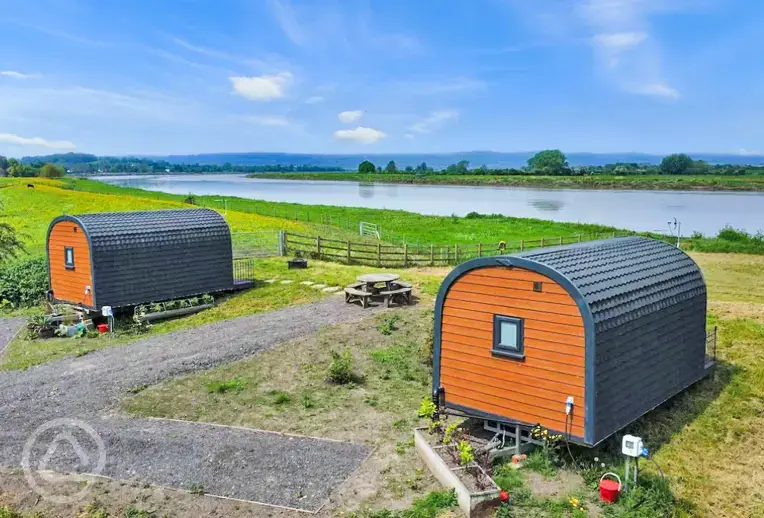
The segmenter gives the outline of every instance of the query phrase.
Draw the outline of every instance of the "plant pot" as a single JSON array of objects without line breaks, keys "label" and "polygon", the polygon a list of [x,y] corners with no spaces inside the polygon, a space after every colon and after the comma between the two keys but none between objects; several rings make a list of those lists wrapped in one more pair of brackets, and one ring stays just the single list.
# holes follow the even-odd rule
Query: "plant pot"
[{"label": "plant pot", "polygon": [[43,339],[47,339],[52,338],[55,336],[55,329],[47,327],[44,327],[39,329],[38,334],[39,338]]}]

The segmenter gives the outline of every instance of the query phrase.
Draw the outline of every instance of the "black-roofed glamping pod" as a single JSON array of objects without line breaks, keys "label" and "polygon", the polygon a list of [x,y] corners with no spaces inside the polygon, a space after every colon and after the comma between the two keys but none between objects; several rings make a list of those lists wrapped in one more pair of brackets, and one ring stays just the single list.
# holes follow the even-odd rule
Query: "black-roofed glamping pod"
[{"label": "black-roofed glamping pod", "polygon": [[50,225],[47,240],[50,285],[54,301],[72,304],[91,310],[100,310],[104,305],[116,308],[228,290],[234,287],[231,235],[228,225],[221,215],[211,209],[175,209],[151,211],[65,215],[54,219]]},{"label": "black-roofed glamping pod", "polygon": [[[706,286],[698,265],[682,250],[660,241],[639,237],[627,237],[541,249],[517,254],[474,259],[457,267],[443,282],[436,301],[433,394],[445,410],[516,426],[540,425],[584,445],[595,445],[705,376],[710,365],[706,361]],[[572,413],[566,414],[567,401],[572,401]]]}]

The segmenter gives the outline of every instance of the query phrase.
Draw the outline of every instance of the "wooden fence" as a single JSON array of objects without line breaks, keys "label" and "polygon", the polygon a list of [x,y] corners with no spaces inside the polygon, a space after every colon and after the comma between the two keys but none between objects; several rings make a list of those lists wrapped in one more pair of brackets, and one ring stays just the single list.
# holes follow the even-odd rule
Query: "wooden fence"
[{"label": "wooden fence", "polygon": [[492,256],[552,246],[557,246],[571,243],[631,235],[627,233],[609,233],[585,234],[502,243],[503,247],[496,243],[491,244],[451,245],[395,245],[379,243],[374,244],[355,242],[302,235],[284,231],[283,244],[285,254],[298,254],[310,258],[381,267],[452,266],[477,257]]}]

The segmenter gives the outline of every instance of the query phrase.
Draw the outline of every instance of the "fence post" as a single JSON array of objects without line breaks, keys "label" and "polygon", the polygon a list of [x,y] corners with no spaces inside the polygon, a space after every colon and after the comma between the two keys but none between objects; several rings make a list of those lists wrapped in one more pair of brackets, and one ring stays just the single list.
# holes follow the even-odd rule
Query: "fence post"
[{"label": "fence post", "polygon": [[430,244],[430,265],[433,266],[434,266],[434,245],[432,244]]},{"label": "fence post", "polygon": [[282,230],[278,232],[278,239],[279,255],[281,256],[285,256],[286,254],[286,240],[285,231]]},{"label": "fence post", "polygon": [[559,245],[562,245],[563,243],[563,238],[561,235],[559,238]]},{"label": "fence post", "polygon": [[381,243],[378,242],[377,245],[377,267],[380,267],[381,265]]},{"label": "fence post", "polygon": [[458,251],[459,253],[458,244],[456,244],[454,245],[455,257],[455,264],[459,264]]},{"label": "fence post", "polygon": [[482,257],[482,243],[479,243],[478,246],[478,257]]},{"label": "fence post", "polygon": [[521,240],[520,243],[520,251],[523,251],[524,249],[524,240]]},{"label": "fence post", "polygon": [[577,238],[579,243],[580,242],[582,241],[582,237],[581,233],[578,233]]},{"label": "fence post", "polygon": [[321,240],[320,236],[317,236],[316,240],[317,254],[317,255],[320,260],[321,256]]},{"label": "fence post", "polygon": [[614,230],[612,233],[612,238],[615,238],[616,237],[616,233]]},{"label": "fence post", "polygon": [[403,246],[404,264],[404,268],[407,267],[408,257],[408,246],[405,242]]},{"label": "fence post", "polygon": [[351,243],[348,239],[347,246],[347,261],[349,265],[351,262]]},{"label": "fence post", "polygon": [[545,245],[545,241],[543,237],[542,237],[540,241],[540,247],[542,247],[542,249]]}]

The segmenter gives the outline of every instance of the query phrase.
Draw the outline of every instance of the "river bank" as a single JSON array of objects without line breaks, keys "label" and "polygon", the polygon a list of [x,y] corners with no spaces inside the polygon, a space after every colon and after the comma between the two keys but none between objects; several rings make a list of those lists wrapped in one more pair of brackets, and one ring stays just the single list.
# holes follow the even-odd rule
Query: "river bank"
[{"label": "river bank", "polygon": [[523,187],[574,189],[633,190],[656,190],[679,191],[688,190],[709,191],[764,192],[764,176],[681,175],[611,176],[596,175],[584,176],[563,176],[457,175],[429,174],[420,176],[413,174],[380,174],[366,175],[347,172],[349,173],[253,173],[248,178],[263,179],[322,181],[343,181],[403,184]]}]

